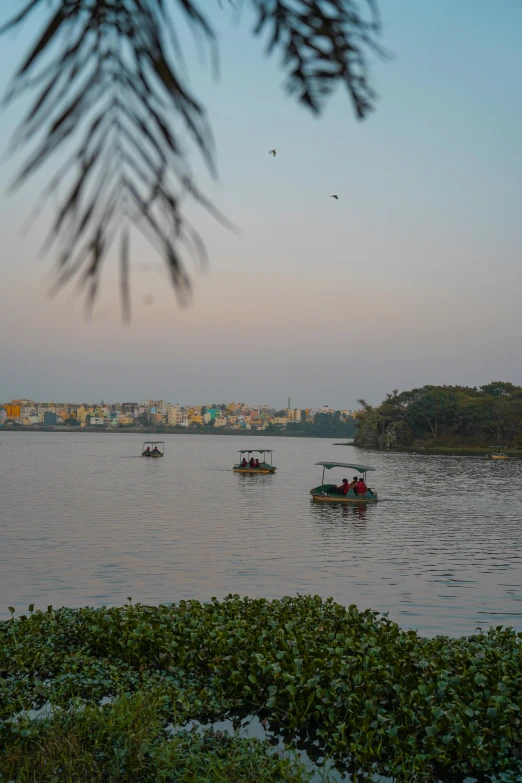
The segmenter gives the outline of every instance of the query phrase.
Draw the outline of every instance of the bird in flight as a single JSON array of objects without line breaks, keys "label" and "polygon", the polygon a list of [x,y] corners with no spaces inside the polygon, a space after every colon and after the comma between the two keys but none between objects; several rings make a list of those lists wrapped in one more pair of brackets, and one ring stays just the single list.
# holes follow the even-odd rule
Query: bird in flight
[{"label": "bird in flight", "polygon": [[271,149],[273,150],[270,150],[268,154],[274,155],[272,156],[275,157],[276,155],[276,149]]},{"label": "bird in flight", "polygon": [[336,194],[332,195],[331,194],[330,198],[334,198],[334,199],[338,200],[339,196],[338,198],[338,195],[334,195]]}]

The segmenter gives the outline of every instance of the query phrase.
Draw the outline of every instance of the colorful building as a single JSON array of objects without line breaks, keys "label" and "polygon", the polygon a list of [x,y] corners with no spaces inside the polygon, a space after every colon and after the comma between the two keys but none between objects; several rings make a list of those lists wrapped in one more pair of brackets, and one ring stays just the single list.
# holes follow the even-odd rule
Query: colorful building
[{"label": "colorful building", "polygon": [[18,421],[21,417],[21,404],[7,404],[3,406],[7,414],[7,418],[13,420]]}]

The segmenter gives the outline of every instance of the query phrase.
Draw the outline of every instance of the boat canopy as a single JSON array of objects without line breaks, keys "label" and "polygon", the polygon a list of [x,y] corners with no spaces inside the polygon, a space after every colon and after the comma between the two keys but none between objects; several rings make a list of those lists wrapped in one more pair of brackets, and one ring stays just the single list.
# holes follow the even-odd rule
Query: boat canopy
[{"label": "boat canopy", "polygon": [[238,450],[240,454],[247,453],[272,453],[271,449],[246,449],[242,450]]},{"label": "boat canopy", "polygon": [[162,441],[146,441],[145,440],[144,445],[164,445],[164,442]]},{"label": "boat canopy", "polygon": [[376,469],[372,467],[359,464],[350,463],[346,463],[327,461],[323,461],[314,464],[322,466],[328,470],[335,467],[352,468],[361,473],[364,473],[370,471],[375,471]]}]

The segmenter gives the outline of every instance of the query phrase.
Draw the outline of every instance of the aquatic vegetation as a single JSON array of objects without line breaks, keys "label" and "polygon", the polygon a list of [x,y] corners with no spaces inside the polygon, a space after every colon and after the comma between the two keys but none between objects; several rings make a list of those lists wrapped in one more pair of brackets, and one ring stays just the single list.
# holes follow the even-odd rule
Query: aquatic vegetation
[{"label": "aquatic vegetation", "polygon": [[87,783],[111,780],[124,781],[194,783],[199,780],[214,783],[278,783],[283,780],[292,783],[305,783],[310,777],[303,764],[292,757],[270,752],[269,743],[211,731],[169,731],[165,728],[162,697],[139,693],[125,696],[101,707],[90,704],[81,709],[59,712],[35,725],[26,724],[0,755],[0,780],[2,773],[6,779],[16,778],[17,783],[33,782],[50,783],[60,780]]},{"label": "aquatic vegetation", "polygon": [[462,775],[497,773],[507,781],[522,773],[522,634],[501,627],[467,638],[423,638],[413,631],[403,631],[387,617],[310,596],[271,601],[230,596],[223,601],[191,602],[155,607],[129,604],[124,607],[36,612],[0,624],[0,742],[5,744],[4,759],[20,746],[22,730],[35,731],[25,718],[12,722],[13,716],[49,703],[65,721],[60,709],[82,702],[94,705],[104,697],[114,697],[113,705],[133,694],[154,704],[162,728],[202,717],[257,713],[274,734],[306,744],[311,753],[331,757],[339,768],[358,771],[358,780],[376,771],[395,776],[397,780],[437,780],[444,771]]}]

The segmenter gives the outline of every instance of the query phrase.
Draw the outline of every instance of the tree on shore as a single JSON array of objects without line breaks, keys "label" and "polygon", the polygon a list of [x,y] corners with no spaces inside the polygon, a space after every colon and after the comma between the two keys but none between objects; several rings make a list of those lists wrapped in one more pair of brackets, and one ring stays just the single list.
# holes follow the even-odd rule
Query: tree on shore
[{"label": "tree on shore", "polygon": [[359,400],[363,410],[358,420],[356,443],[367,446],[386,448],[412,445],[415,440],[437,443],[455,443],[490,446],[493,440],[498,445],[515,445],[522,436],[522,387],[499,381],[478,387],[448,386],[427,386],[399,393],[388,394],[381,405],[373,407],[363,400]]},{"label": "tree on shore", "polygon": [[[203,241],[182,210],[182,202],[189,197],[227,225],[227,221],[198,188],[189,161],[189,149],[182,140],[186,133],[214,176],[216,172],[214,142],[205,109],[187,85],[178,33],[181,21],[187,23],[197,40],[205,44],[215,64],[217,57],[216,37],[208,18],[194,0],[27,0],[0,30],[0,34],[20,28],[37,10],[45,16],[44,28],[16,71],[6,97],[7,103],[28,92],[34,100],[15,132],[11,151],[27,144],[31,149],[13,185],[21,186],[62,150],[68,155],[42,195],[42,204],[54,193],[60,201],[47,245],[56,249],[55,291],[76,277],[85,289],[87,305],[92,306],[98,291],[102,266],[115,239],[120,239],[120,283],[124,318],[130,318],[130,228],[143,233],[163,258],[179,300],[186,301],[192,286],[182,250],[203,262],[207,258]],[[345,86],[358,119],[363,119],[374,107],[376,98],[368,75],[368,54],[379,51],[376,40],[380,27],[375,0],[216,0],[224,10],[249,6],[257,16],[253,35],[265,37],[268,52],[280,55],[287,92],[314,114],[319,114],[337,84]]]}]

